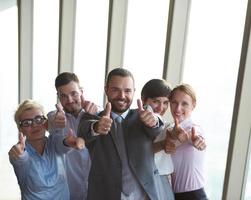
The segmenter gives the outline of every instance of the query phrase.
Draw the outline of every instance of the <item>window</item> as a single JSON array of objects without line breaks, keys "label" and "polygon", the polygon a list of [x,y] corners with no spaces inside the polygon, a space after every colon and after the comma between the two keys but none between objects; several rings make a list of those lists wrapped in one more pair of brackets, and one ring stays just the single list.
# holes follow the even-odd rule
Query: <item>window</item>
[{"label": "window", "polygon": [[[0,105],[0,161],[0,168],[1,174],[0,185],[1,191],[1,199],[20,199],[20,194],[19,189],[14,171],[9,161],[8,152],[12,145],[16,144],[18,141],[18,132],[14,120],[14,112],[18,103],[18,31],[17,10],[16,1],[5,1],[6,7],[2,8],[3,4],[0,4],[0,24],[1,29],[0,34],[0,66],[1,70],[0,77],[0,88],[1,92]],[[5,187],[7,182],[12,187]]]},{"label": "window", "polygon": [[[247,200],[251,200],[251,189],[250,191],[251,185],[251,169],[250,154],[249,156],[249,161],[247,162],[248,164],[247,163],[248,169],[248,173],[247,178],[245,191],[245,195],[244,199]],[[248,148],[250,148],[249,152],[251,149],[251,147]],[[249,144],[250,146],[250,142],[251,142],[250,140]],[[251,153],[250,151],[249,154]]]},{"label": "window", "polygon": [[236,85],[240,56],[243,34],[246,10],[247,0],[235,1],[224,0],[220,1],[213,0],[207,1],[194,0],[191,5],[190,20],[188,28],[187,42],[184,65],[184,74],[183,81],[192,85],[197,93],[198,102],[193,116],[200,122],[206,134],[206,140],[208,145],[206,159],[206,168],[207,180],[206,191],[210,199],[221,199],[229,140]]},{"label": "window", "polygon": [[75,50],[74,71],[80,79],[81,86],[83,86],[84,96],[87,100],[90,100],[97,104],[101,106],[103,105],[104,83],[106,51],[107,33],[109,2],[108,0],[98,1],[100,0],[85,1],[87,0],[80,0],[77,2],[76,29]]},{"label": "window", "polygon": [[143,86],[147,81],[153,78],[161,78],[162,76],[164,60],[165,44],[167,25],[169,1],[165,0],[156,1],[152,0],[150,1],[138,0],[128,2],[128,14],[126,32],[125,54],[124,57],[124,67],[132,72],[134,76],[136,84],[136,91],[134,101],[135,106],[136,104],[136,99],[140,97],[140,93]]},{"label": "window", "polygon": [[33,98],[43,105],[46,112],[48,112],[55,109],[56,97],[56,91],[54,86],[54,82],[57,74],[58,64],[58,52],[59,18],[59,0],[35,0],[34,3],[34,25],[33,62]]}]

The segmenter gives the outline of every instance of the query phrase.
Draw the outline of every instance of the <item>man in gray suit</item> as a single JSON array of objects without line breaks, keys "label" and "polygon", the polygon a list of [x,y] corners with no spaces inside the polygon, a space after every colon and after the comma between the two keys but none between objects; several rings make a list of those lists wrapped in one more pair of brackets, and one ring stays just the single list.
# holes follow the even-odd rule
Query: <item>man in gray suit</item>
[{"label": "man in gray suit", "polygon": [[154,155],[152,145],[155,138],[163,129],[163,122],[153,112],[142,107],[142,102],[138,99],[138,109],[130,109],[134,94],[134,80],[133,76],[129,71],[122,68],[116,68],[109,73],[106,81],[105,90],[108,100],[105,110],[98,116],[88,114],[84,114],[79,124],[78,132],[78,136],[82,137],[86,140],[86,145],[90,153],[92,164],[89,176],[88,196],[88,200],[170,200],[174,199],[171,190],[163,191],[159,190],[165,184],[164,188],[170,188],[168,181],[164,182],[161,180],[154,162]]}]

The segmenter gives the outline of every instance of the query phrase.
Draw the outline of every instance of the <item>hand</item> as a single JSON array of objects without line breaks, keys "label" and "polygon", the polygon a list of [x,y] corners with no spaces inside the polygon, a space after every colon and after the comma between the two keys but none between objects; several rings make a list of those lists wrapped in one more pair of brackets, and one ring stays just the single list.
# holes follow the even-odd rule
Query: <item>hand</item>
[{"label": "hand", "polygon": [[55,105],[56,107],[56,112],[53,119],[51,123],[54,128],[65,128],[66,124],[66,118],[65,113],[60,103],[59,103]]},{"label": "hand", "polygon": [[85,100],[83,94],[81,96],[81,104],[82,108],[86,111],[84,112],[94,115],[98,112],[98,106],[92,102]]},{"label": "hand", "polygon": [[165,144],[164,149],[166,153],[170,154],[175,152],[176,150],[176,146],[174,142],[169,134],[168,130],[167,132],[165,142]]},{"label": "hand", "polygon": [[69,129],[69,131],[64,139],[64,144],[70,147],[77,149],[83,149],[85,146],[85,142],[83,138],[77,137],[74,135],[72,129]]},{"label": "hand", "polygon": [[202,151],[206,148],[205,139],[200,135],[196,134],[195,129],[196,128],[192,127],[191,140],[194,147],[199,150]]},{"label": "hand", "polygon": [[102,116],[99,120],[99,121],[94,124],[94,131],[99,134],[104,135],[108,134],[109,130],[110,131],[112,124],[113,120],[110,118],[111,108],[111,104],[109,101],[106,105],[104,112],[103,110],[103,114]]},{"label": "hand", "polygon": [[8,153],[10,158],[10,159],[17,160],[21,154],[22,155],[24,153],[25,143],[26,138],[24,137],[22,132],[19,132],[19,136],[18,143],[16,145],[12,146],[12,147]]},{"label": "hand", "polygon": [[146,126],[151,128],[157,125],[158,121],[158,117],[153,113],[152,109],[144,109],[142,103],[142,102],[139,98],[137,101],[139,115],[141,120]]},{"label": "hand", "polygon": [[177,118],[174,118],[175,123],[174,130],[173,128],[174,133],[179,141],[182,143],[189,141],[190,137],[190,134],[181,127],[180,128],[179,122]]}]

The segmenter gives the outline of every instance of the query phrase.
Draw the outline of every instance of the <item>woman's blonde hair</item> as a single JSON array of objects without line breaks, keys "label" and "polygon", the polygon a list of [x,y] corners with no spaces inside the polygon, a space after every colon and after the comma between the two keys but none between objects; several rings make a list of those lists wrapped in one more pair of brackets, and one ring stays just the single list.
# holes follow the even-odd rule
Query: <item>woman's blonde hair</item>
[{"label": "woman's blonde hair", "polygon": [[170,100],[172,100],[174,93],[179,90],[180,91],[184,92],[185,93],[191,97],[194,104],[196,104],[196,94],[194,90],[191,85],[187,84],[183,84],[185,83],[181,84],[177,86],[174,88],[173,89],[171,92],[170,96],[169,97]]},{"label": "woman's blonde hair", "polygon": [[24,112],[28,110],[36,109],[40,110],[43,114],[43,115],[45,114],[44,109],[42,105],[35,101],[30,99],[27,99],[25,100],[21,103],[19,105],[14,115],[14,119],[16,123],[18,128],[20,127],[19,122],[20,124],[20,117],[23,113]]}]

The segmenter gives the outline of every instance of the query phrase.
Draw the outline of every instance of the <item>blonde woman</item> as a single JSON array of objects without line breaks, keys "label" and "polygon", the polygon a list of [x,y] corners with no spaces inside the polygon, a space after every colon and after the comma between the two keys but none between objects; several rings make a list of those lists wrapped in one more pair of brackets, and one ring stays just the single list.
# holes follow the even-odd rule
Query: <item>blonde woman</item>
[{"label": "blonde woman", "polygon": [[[171,113],[174,119],[173,129],[168,133],[167,141],[175,143],[175,151],[171,155],[174,167],[174,171],[172,174],[172,184],[175,195],[175,200],[206,200],[207,198],[204,188],[203,159],[204,160],[205,151],[202,151],[206,148],[204,137],[204,133],[202,129],[198,124],[193,121],[192,117],[192,113],[196,105],[196,97],[195,93],[193,89],[190,85],[186,84],[181,84],[174,88],[169,96]],[[167,148],[166,151],[170,152],[172,148]]]},{"label": "blonde woman", "polygon": [[37,102],[28,99],[21,103],[18,107],[15,113],[15,119],[19,132],[19,139],[16,145],[11,148],[9,152],[9,157],[10,161],[13,166],[20,187],[22,199],[25,200],[46,200],[50,199],[57,200],[69,200],[69,191],[64,166],[63,155],[71,149],[70,146],[81,150],[84,146],[84,139],[74,137],[70,132],[66,137],[60,134],[54,135],[47,137],[45,136],[47,125],[47,120],[42,106]]}]

